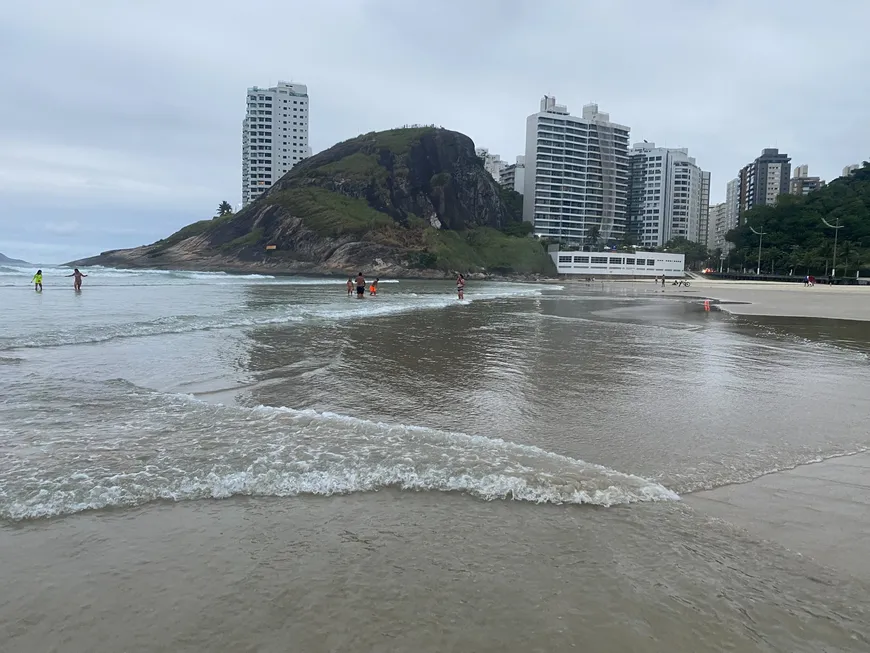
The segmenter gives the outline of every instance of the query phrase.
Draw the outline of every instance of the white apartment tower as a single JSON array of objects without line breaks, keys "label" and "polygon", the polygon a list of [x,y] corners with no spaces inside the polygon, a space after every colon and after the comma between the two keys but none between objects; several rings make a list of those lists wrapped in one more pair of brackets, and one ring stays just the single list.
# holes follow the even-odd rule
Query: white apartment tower
[{"label": "white apartment tower", "polygon": [[638,246],[651,248],[660,247],[674,238],[682,237],[694,242],[706,243],[708,223],[710,173],[701,170],[693,157],[688,156],[688,149],[659,148],[653,143],[644,142],[634,145],[629,155],[630,163],[630,188],[628,218],[629,229],[635,235]]},{"label": "white apartment tower", "polygon": [[727,183],[726,188],[726,197],[724,211],[719,217],[719,226],[717,226],[717,239],[713,249],[721,249],[727,251],[733,248],[732,244],[725,240],[725,235],[738,226],[740,213],[740,178],[734,178]]},{"label": "white apartment tower", "polygon": [[524,193],[525,175],[525,156],[520,155],[516,157],[516,163],[506,166],[501,172],[500,183],[502,187],[510,189],[522,194]]},{"label": "white apartment tower", "polygon": [[725,248],[724,234],[726,233],[726,204],[725,202],[709,206],[709,212],[707,242],[708,249],[713,250],[719,249],[724,252]]},{"label": "white apartment tower", "polygon": [[306,85],[279,81],[276,87],[268,88],[250,87],[247,92],[247,113],[242,125],[242,202],[244,206],[255,200],[297,163],[311,155],[308,136],[309,114],[309,100]]},{"label": "white apartment tower", "polygon": [[557,104],[554,96],[543,96],[539,112],[527,117],[523,217],[534,224],[534,233],[539,236],[574,244],[590,244],[595,231],[601,244],[621,238],[625,230],[628,190],[628,161],[629,127],[610,122],[608,113],[599,112],[597,104],[584,105],[581,117],[570,115],[566,106]]},{"label": "white apartment tower", "polygon": [[475,153],[482,161],[485,169],[493,178],[496,182],[501,183],[501,175],[503,171],[507,166],[506,162],[501,160],[500,155],[490,153],[487,148],[476,148]]}]

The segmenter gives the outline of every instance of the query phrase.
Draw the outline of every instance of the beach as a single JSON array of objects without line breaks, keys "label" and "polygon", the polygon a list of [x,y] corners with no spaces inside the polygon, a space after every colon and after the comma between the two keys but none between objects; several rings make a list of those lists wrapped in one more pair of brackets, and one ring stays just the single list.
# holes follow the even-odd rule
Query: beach
[{"label": "beach", "polygon": [[737,315],[792,317],[870,321],[870,286],[848,285],[817,285],[807,288],[801,283],[792,283],[706,280],[702,279],[691,279],[685,294],[691,293],[718,301],[718,308]]},{"label": "beach", "polygon": [[782,299],[767,289],[653,288],[651,284],[468,283],[465,302],[457,301],[452,283],[382,279],[378,298],[348,299],[342,280],[192,272],[90,269],[80,295],[48,267],[43,294],[32,291],[25,271],[0,270],[0,490],[0,583],[0,638],[6,651],[553,651],[861,651],[870,649],[868,565],[859,551],[866,532],[870,339],[856,320],[804,319],[703,310],[702,296]]}]

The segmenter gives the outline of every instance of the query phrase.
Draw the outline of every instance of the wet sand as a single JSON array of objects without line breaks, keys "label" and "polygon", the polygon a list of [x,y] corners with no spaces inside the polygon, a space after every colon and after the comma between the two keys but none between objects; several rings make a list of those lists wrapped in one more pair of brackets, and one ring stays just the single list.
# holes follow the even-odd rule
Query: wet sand
[{"label": "wet sand", "polygon": [[812,558],[823,565],[835,568],[853,577],[870,580],[870,561],[867,556],[867,543],[870,538],[870,453],[835,458],[764,476],[748,483],[725,486],[684,496],[684,501],[693,508],[746,529],[749,534],[780,544],[790,550]]},{"label": "wet sand", "polygon": [[724,302],[739,302],[718,304],[718,309],[739,315],[818,318],[870,321],[870,286],[837,286],[817,285],[808,289],[801,284],[739,281],[709,281],[691,279],[689,288],[666,287],[670,294],[683,297],[695,295],[701,298],[709,298]]}]

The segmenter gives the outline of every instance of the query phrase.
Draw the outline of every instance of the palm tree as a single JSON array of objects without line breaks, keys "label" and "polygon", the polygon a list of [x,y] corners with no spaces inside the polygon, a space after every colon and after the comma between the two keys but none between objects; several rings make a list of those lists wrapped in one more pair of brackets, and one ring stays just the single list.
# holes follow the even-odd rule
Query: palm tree
[{"label": "palm tree", "polygon": [[233,210],[231,204],[226,201],[222,201],[219,205],[217,211],[217,217],[221,217],[232,214]]},{"label": "palm tree", "polygon": [[597,247],[600,241],[600,225],[593,225],[589,230],[587,234],[587,244],[593,248]]}]

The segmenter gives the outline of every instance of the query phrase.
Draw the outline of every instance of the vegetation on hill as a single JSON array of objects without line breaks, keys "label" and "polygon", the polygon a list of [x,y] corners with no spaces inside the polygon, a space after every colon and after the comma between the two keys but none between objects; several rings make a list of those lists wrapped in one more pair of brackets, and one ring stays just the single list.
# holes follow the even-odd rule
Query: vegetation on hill
[{"label": "vegetation on hill", "polygon": [[840,225],[837,236],[836,276],[850,276],[861,270],[863,275],[870,271],[870,163],[865,162],[863,167],[848,177],[838,178],[826,186],[803,197],[786,195],[779,198],[777,205],[756,207],[745,214],[743,223],[725,236],[736,247],[729,255],[729,266],[755,269],[758,259],[759,237],[751,228],[764,234],[761,238],[761,270],[766,272],[822,275],[832,269],[834,255],[834,229],[824,224]]},{"label": "vegetation on hill", "polygon": [[430,126],[372,132],[341,143],[299,163],[260,198],[235,214],[228,202],[221,202],[215,219],[199,221],[148,247],[145,256],[170,264],[174,254],[192,255],[232,257],[237,262],[298,265],[305,263],[330,268],[365,268],[373,264],[416,270],[531,274],[555,274],[555,269],[543,243],[531,237],[531,225],[522,221],[522,195],[500,187],[484,169],[468,136]]}]

